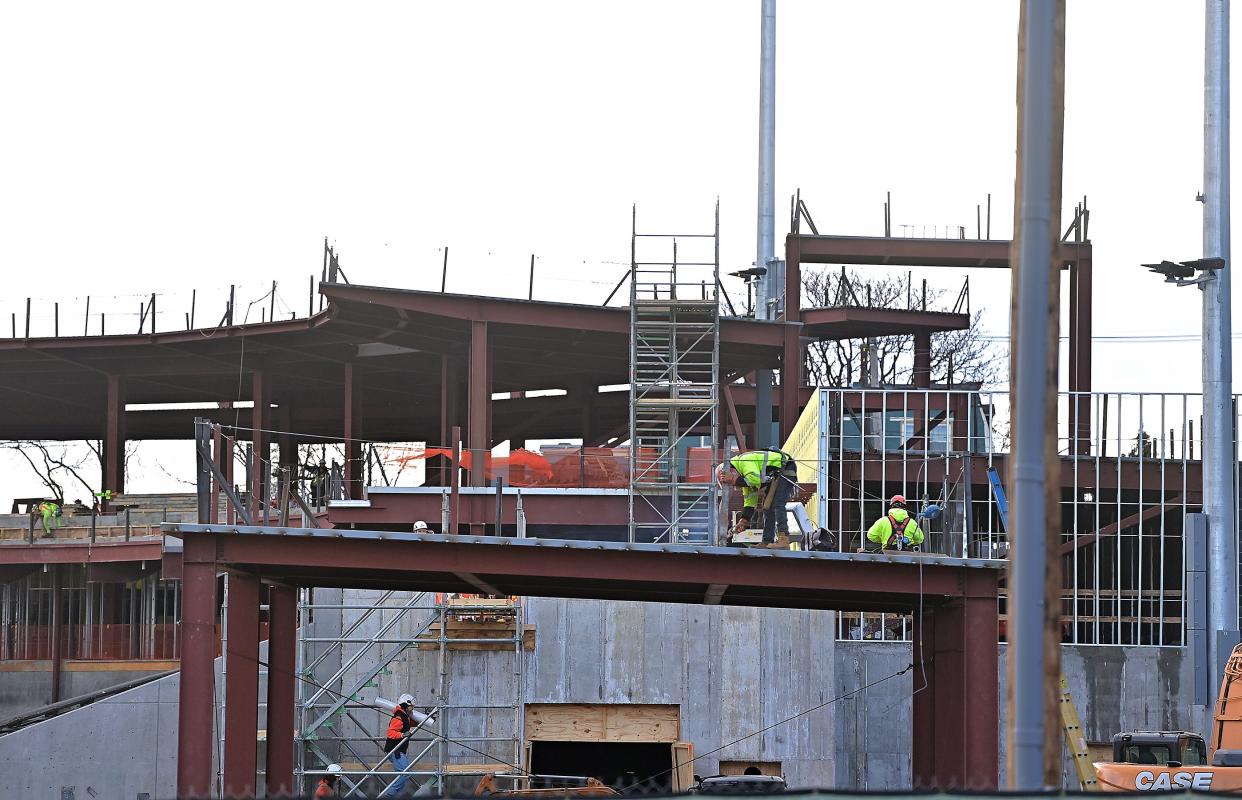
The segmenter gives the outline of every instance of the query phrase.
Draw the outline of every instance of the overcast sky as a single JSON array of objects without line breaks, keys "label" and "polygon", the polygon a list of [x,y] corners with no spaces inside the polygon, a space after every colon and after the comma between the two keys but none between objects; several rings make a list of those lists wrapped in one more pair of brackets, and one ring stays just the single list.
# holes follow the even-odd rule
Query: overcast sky
[{"label": "overcast sky", "polygon": [[[282,308],[305,313],[309,275],[319,270],[324,236],[335,242],[352,282],[438,290],[443,246],[450,247],[448,290],[525,296],[529,255],[537,254],[536,297],[600,303],[628,265],[631,204],[637,203],[640,227],[679,231],[709,230],[714,200],[721,199],[723,266],[731,272],[754,260],[759,36],[759,1],[457,3],[6,3],[0,9],[0,97],[6,121],[0,159],[0,211],[6,291],[0,299],[0,334],[8,335],[8,315],[35,297],[35,332],[50,331],[51,303],[61,302],[62,327],[80,328],[83,298],[109,313],[109,332],[135,329],[139,295],[160,292],[161,328],[182,326],[191,288],[199,291],[199,315],[219,316],[230,282],[255,299],[277,280]],[[963,225],[974,236],[977,206],[993,195],[992,236],[1008,239],[1012,228],[1017,0],[918,2],[780,0],[778,7],[777,234],[786,233],[789,196],[799,187],[822,233],[880,235],[884,192],[892,191],[894,234]],[[1201,241],[1203,6],[1186,0],[1069,0],[1064,216],[1087,194],[1095,252],[1095,334],[1100,338],[1198,333],[1199,291],[1166,287],[1136,266],[1142,261],[1199,257]],[[1096,342],[1093,377],[1096,390],[1199,391],[1198,343],[1104,339]],[[975,271],[971,276],[974,305],[987,307],[984,327],[998,336],[1008,333],[1008,273]],[[962,275],[941,269],[928,277],[955,293]]]}]

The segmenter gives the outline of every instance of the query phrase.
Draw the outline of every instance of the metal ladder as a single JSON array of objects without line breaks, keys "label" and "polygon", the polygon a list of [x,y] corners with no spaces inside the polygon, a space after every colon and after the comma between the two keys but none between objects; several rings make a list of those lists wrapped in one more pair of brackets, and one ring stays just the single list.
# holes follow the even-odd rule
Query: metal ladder
[{"label": "metal ladder", "polygon": [[[719,204],[712,234],[644,234],[637,231],[635,209],[632,224],[630,379],[630,458],[629,541],[714,544],[717,522],[716,487],[711,475],[718,457],[719,361]],[[691,481],[688,450],[701,437],[707,438],[705,474]],[[639,254],[641,244],[645,252],[652,243],[661,251],[671,243],[671,262]],[[687,243],[700,253],[709,239],[712,256],[679,254],[679,246]]]},{"label": "metal ladder", "polygon": [[1098,791],[1098,785],[1088,747],[1083,732],[1081,720],[1069,690],[1067,681],[1063,675],[1060,680],[1060,691],[1059,706],[1066,745],[1074,762],[1080,786],[1083,791]]}]

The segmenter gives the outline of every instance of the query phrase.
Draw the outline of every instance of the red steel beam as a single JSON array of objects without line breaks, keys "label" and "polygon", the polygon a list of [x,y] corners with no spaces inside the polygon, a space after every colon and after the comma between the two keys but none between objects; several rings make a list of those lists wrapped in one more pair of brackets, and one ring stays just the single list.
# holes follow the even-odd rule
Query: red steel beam
[{"label": "red steel beam", "polygon": [[[227,639],[225,651],[225,702],[223,773],[223,795],[227,798],[252,798],[256,796],[257,764],[259,619],[259,579],[253,575],[230,570],[227,580]],[[202,725],[206,722],[200,719],[196,724]]]},{"label": "red steel beam", "polygon": [[0,545],[0,564],[44,564],[63,563],[84,564],[123,562],[159,561],[162,556],[162,538],[156,537],[126,542],[98,542],[93,545],[87,540],[77,540],[70,542],[27,545],[17,543]]},{"label": "red steel beam", "polygon": [[803,335],[819,338],[833,339],[856,338],[875,335],[916,334],[968,329],[970,325],[969,315],[956,313],[912,311],[901,309],[843,307],[802,309]]},{"label": "red steel beam", "polygon": [[265,783],[267,797],[288,797],[294,795],[294,715],[296,664],[297,593],[293,587],[274,583],[269,588],[269,637],[267,681],[266,761]]},{"label": "red steel beam", "polygon": [[177,797],[190,800],[212,797],[212,754],[215,748],[213,732],[214,704],[214,662],[217,640],[215,628],[216,596],[216,565],[214,559],[214,542],[205,537],[186,541],[182,581],[181,660],[178,715],[179,719],[177,772]]},{"label": "red steel beam", "polygon": [[[435,580],[458,573],[473,573],[495,585],[510,579],[537,579],[546,581],[547,596],[586,596],[582,592],[603,592],[602,584],[633,591],[631,599],[642,600],[646,587],[662,583],[692,594],[700,584],[720,584],[763,601],[749,605],[778,604],[773,598],[803,592],[831,595],[853,604],[914,609],[919,603],[920,573],[928,604],[962,594],[962,572],[973,568],[929,564],[925,566],[846,559],[769,557],[734,554],[660,552],[595,548],[544,547],[455,541],[261,535],[192,532],[184,535],[187,540],[214,539],[221,562],[280,580],[310,570],[331,570],[332,585],[349,585],[353,582]],[[998,573],[984,568],[983,572],[995,583]]]}]

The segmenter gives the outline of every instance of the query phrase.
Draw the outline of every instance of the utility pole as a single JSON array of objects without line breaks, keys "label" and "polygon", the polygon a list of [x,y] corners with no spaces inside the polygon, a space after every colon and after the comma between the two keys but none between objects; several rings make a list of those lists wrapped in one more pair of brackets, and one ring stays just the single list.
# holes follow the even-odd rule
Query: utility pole
[{"label": "utility pole", "polygon": [[1059,233],[1064,121],[1064,68],[1065,0],[1023,0],[1020,13],[1018,76],[1018,129],[1012,288],[1011,408],[1014,437],[1009,476],[1012,492],[1009,569],[1009,645],[1007,650],[1008,788],[1015,791],[1038,791],[1060,786],[1061,734],[1058,724],[1060,659],[1059,455],[1056,443],[1059,328]]},{"label": "utility pole", "polygon": [[[1224,259],[1224,266],[1202,284],[1203,364],[1203,511],[1208,519],[1208,627],[1209,688],[1220,687],[1223,666],[1238,637],[1238,574],[1237,531],[1232,483],[1236,459],[1233,441],[1230,245],[1229,162],[1229,0],[1206,0],[1205,41],[1204,120],[1203,257]],[[1211,711],[1206,722],[1211,724]]]},{"label": "utility pole", "polygon": [[[762,0],[761,17],[761,69],[760,82],[757,235],[755,267],[767,270],[757,281],[755,314],[757,319],[771,319],[772,300],[781,296],[774,263],[775,188],[774,184],[775,154],[776,0]],[[755,447],[762,448],[771,446],[773,373],[771,369],[756,370]],[[782,384],[789,384],[790,376],[782,375]],[[791,391],[787,385],[781,390]]]}]

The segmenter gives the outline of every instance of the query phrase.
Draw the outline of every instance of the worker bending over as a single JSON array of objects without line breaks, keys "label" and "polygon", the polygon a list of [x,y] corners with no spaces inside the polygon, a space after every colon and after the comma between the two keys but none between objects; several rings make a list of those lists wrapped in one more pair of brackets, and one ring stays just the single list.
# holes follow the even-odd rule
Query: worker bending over
[{"label": "worker bending over", "polygon": [[[416,725],[412,712],[413,696],[407,693],[401,695],[395,708],[386,733],[385,750],[388,754],[396,771],[403,772],[409,768],[410,761],[406,751],[409,744],[407,735]],[[381,794],[381,798],[398,797],[405,785],[409,776],[404,774],[397,777],[390,787]]]},{"label": "worker bending over", "polygon": [[873,550],[894,549],[908,549],[919,546],[924,542],[924,535],[915,520],[906,510],[906,498],[901,495],[896,495],[891,498],[889,512],[876,521],[868,530],[867,539]]},{"label": "worker bending over", "polygon": [[[738,532],[749,525],[757,511],[763,512],[763,547],[770,549],[786,549],[789,545],[788,521],[785,506],[797,485],[796,463],[793,457],[780,450],[768,449],[744,452],[730,459],[726,474],[732,484],[743,491],[744,508],[734,531]],[[763,497],[763,509],[758,508]]]},{"label": "worker bending over", "polygon": [[38,508],[41,518],[41,522],[44,536],[49,537],[53,535],[52,530],[57,527],[58,519],[61,515],[61,509],[57,502],[50,500],[45,500],[40,503]]}]

